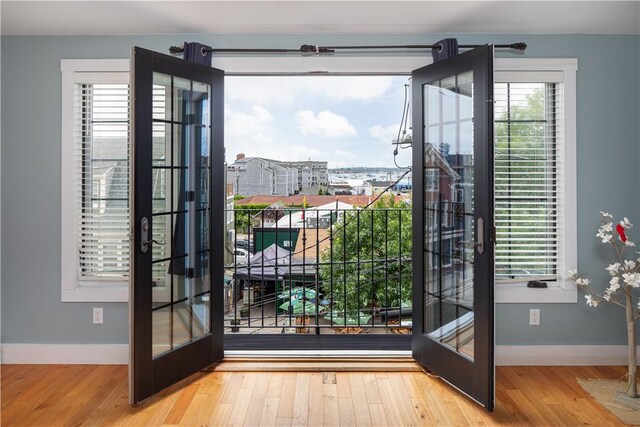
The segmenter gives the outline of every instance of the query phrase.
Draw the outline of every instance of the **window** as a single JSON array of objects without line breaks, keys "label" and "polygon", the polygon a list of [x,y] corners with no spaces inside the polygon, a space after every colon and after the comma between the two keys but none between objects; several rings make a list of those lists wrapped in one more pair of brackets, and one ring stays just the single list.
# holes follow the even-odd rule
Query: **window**
[{"label": "window", "polygon": [[126,301],[128,297],[129,271],[129,209],[128,90],[129,78],[127,61],[62,61],[63,79],[62,192],[62,301]]},{"label": "window", "polygon": [[[495,137],[495,221],[496,231],[495,264],[496,302],[575,302],[577,297],[575,287],[564,281],[565,271],[576,266],[575,217],[575,64],[562,71],[547,69],[537,71],[534,63],[529,70],[497,71],[495,75],[494,103]],[[546,280],[550,289],[542,290],[526,288],[528,280]]]},{"label": "window", "polygon": [[560,107],[562,97],[560,84],[555,83],[496,83],[495,88],[495,220],[498,244],[495,249],[495,275],[497,280],[518,278],[542,280],[554,280],[559,273],[557,268],[558,216],[557,172],[561,172],[557,152],[562,143],[559,129],[562,122]]}]

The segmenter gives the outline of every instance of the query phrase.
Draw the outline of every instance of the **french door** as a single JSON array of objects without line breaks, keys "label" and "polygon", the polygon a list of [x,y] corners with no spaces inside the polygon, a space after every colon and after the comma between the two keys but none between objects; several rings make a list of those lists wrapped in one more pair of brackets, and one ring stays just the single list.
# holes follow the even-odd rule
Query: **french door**
[{"label": "french door", "polygon": [[412,353],[417,362],[432,371],[491,411],[494,403],[494,319],[493,278],[494,249],[493,224],[493,46],[486,45],[416,70],[412,74],[413,142],[413,316]]},{"label": "french door", "polygon": [[132,102],[131,111],[131,172],[132,287],[130,305],[131,330],[130,403],[138,403],[175,382],[222,359],[223,355],[223,259],[224,211],[223,71],[135,47],[132,52],[131,65]]}]

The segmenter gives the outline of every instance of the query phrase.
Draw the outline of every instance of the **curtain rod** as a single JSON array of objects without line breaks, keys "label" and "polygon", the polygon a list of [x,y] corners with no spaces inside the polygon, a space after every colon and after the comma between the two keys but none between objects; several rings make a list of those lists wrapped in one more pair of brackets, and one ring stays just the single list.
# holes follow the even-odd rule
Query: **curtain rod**
[{"label": "curtain rod", "polygon": [[[333,54],[337,50],[357,50],[380,49],[404,49],[408,50],[415,49],[432,49],[436,48],[441,49],[442,45],[438,43],[430,45],[415,45],[361,46],[329,46],[303,45],[298,49],[263,49],[209,48],[202,48],[202,54],[211,53],[287,53],[316,54]],[[511,49],[523,51],[528,47],[524,41],[510,44],[498,44],[494,45],[495,48],[506,49]],[[171,46],[168,51],[172,54],[178,54],[183,52],[185,48],[178,46]],[[478,47],[483,45],[459,45],[458,48],[469,49]]]}]

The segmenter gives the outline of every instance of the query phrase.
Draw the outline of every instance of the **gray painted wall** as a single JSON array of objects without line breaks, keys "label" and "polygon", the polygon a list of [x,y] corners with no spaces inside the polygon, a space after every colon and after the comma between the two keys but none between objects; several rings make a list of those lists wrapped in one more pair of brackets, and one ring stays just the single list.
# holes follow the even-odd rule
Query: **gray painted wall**
[{"label": "gray painted wall", "polygon": [[[216,35],[53,37],[2,37],[1,79],[2,149],[1,167],[2,291],[2,343],[127,343],[127,304],[119,303],[60,303],[60,259],[61,89],[60,58],[128,58],[131,46],[136,45],[164,52],[168,47],[188,39],[223,47],[297,47],[304,43],[325,44],[394,44],[429,43],[440,39],[440,35],[255,35],[233,36]],[[489,35],[475,36],[465,35],[458,38],[461,43],[507,42],[524,41],[528,43],[526,57],[577,57],[579,66],[577,82],[578,98],[577,121],[578,149],[578,268],[593,278],[606,278],[601,267],[607,258],[594,237],[600,210],[607,210],[617,216],[625,215],[640,226],[640,167],[640,36],[613,36]],[[581,295],[579,304],[535,304],[541,308],[541,327],[528,327],[528,304],[500,304],[496,314],[497,344],[625,344],[623,313],[612,306],[596,310],[586,308]],[[91,325],[91,306],[104,306],[105,325]]]}]

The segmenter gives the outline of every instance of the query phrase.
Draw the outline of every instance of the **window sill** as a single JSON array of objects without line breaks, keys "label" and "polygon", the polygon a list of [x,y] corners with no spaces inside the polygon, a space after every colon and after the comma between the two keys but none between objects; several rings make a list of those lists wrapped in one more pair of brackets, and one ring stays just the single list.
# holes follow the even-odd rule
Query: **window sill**
[{"label": "window sill", "polygon": [[566,289],[561,287],[558,283],[551,282],[548,288],[528,288],[525,281],[520,283],[501,283],[495,284],[494,291],[495,299],[495,303],[577,303],[577,290],[574,285],[570,284],[566,285]]},{"label": "window sill", "polygon": [[129,298],[129,285],[123,285],[121,286],[100,287],[94,286],[82,286],[74,288],[63,288],[61,294],[61,302],[128,302]]}]

